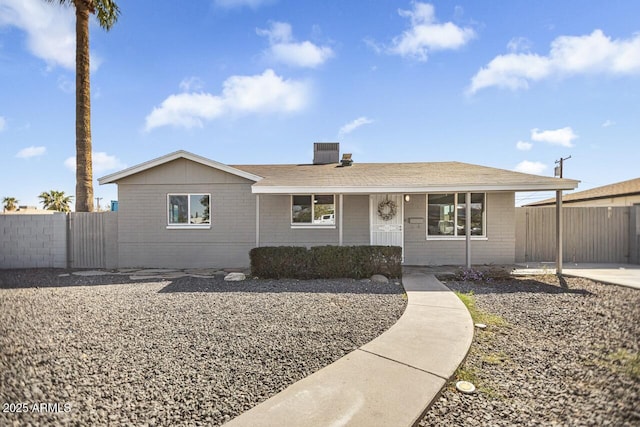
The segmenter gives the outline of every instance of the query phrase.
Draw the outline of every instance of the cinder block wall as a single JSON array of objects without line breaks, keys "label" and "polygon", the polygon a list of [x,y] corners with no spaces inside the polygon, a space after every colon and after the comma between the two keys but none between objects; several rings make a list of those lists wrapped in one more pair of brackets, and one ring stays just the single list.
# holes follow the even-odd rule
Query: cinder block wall
[{"label": "cinder block wall", "polygon": [[66,214],[57,213],[52,215],[12,215],[0,214],[0,268],[66,268]]}]

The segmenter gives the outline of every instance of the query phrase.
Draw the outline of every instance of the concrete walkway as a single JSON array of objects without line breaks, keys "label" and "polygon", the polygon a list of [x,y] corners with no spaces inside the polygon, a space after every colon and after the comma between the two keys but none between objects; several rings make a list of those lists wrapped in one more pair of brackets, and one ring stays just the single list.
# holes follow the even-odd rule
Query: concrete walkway
[{"label": "concrete walkway", "polygon": [[229,427],[282,426],[332,427],[347,426],[411,426],[416,423],[464,359],[473,340],[473,324],[467,309],[456,296],[433,276],[417,272],[407,272],[402,277],[408,300],[407,308],[397,323],[377,338],[328,366],[293,384],[281,392],[225,424]]},{"label": "concrete walkway", "polygon": [[[640,265],[630,264],[619,264],[565,263],[563,267],[563,274],[567,276],[587,278],[599,282],[618,285],[640,289]],[[551,263],[546,264],[532,264],[515,269],[513,274],[556,274],[555,264]]]}]

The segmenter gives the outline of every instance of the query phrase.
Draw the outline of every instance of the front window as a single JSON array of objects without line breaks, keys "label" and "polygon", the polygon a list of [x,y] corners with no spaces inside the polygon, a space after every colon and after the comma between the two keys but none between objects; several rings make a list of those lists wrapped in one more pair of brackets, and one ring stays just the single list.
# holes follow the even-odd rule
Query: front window
[{"label": "front window", "polygon": [[[428,225],[427,230],[428,236],[465,236],[466,232],[466,193],[449,193],[447,194],[429,194],[427,209]],[[472,236],[485,236],[485,193],[471,193],[471,210],[470,227]]]},{"label": "front window", "polygon": [[335,225],[335,210],[334,195],[293,195],[291,199],[292,207],[292,225]]},{"label": "front window", "polygon": [[168,225],[210,225],[210,194],[170,194],[168,197]]}]

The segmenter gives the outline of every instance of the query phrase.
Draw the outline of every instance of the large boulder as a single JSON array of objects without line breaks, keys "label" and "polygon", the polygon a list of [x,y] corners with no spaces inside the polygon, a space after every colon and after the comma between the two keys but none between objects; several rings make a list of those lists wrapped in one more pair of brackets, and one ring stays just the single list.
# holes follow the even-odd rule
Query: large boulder
[{"label": "large boulder", "polygon": [[373,282],[378,283],[388,283],[388,278],[383,275],[379,274],[375,274],[369,279]]},{"label": "large boulder", "polygon": [[224,278],[225,281],[242,281],[246,279],[246,277],[244,273],[238,272],[232,272],[227,274]]}]

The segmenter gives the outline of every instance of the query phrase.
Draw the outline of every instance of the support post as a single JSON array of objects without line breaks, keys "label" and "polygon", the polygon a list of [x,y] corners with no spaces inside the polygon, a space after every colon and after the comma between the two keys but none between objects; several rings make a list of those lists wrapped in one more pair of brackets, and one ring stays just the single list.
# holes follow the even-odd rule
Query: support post
[{"label": "support post", "polygon": [[467,192],[465,196],[465,207],[466,213],[465,217],[466,217],[465,223],[466,251],[466,268],[469,269],[471,268],[471,193]]},{"label": "support post", "polygon": [[562,198],[562,190],[557,190],[556,193],[556,274],[560,277],[562,276],[563,260],[563,233]]},{"label": "support post", "polygon": [[260,195],[256,193],[256,227],[255,225],[256,235],[255,237],[256,241],[256,247],[260,247]]},{"label": "support post", "polygon": [[72,268],[72,249],[73,251],[72,244],[72,223],[71,225],[72,220],[71,215],[73,215],[69,212],[65,213],[66,219],[66,268],[68,269]]},{"label": "support post", "polygon": [[339,239],[339,246],[343,246],[343,194],[339,194],[339,202],[338,217]]}]

